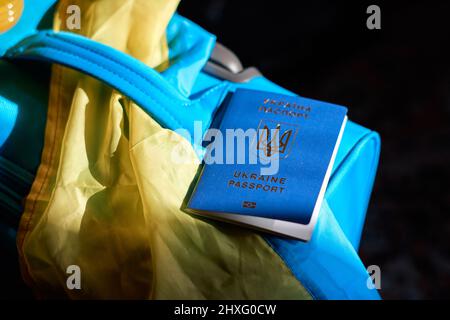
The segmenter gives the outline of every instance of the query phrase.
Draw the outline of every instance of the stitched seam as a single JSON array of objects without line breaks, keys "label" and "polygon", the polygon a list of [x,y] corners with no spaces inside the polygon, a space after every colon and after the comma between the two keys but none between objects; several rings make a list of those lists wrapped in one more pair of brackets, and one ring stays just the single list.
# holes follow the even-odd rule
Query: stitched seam
[{"label": "stitched seam", "polygon": [[[154,87],[166,98],[175,102],[180,103],[178,99],[170,96],[156,85],[154,79],[146,78],[134,70],[129,67],[125,64],[99,51],[85,46],[81,44],[75,42],[71,40],[60,37],[56,34],[49,33],[48,35],[53,38],[60,41],[68,43],[77,47],[83,48],[85,50],[101,56],[110,61],[115,63],[124,68],[130,72]],[[213,92],[217,90],[221,87],[224,87],[224,85],[219,85],[202,96],[199,100],[200,102]],[[192,105],[195,101],[190,101],[186,102],[182,102],[182,106],[188,106]]]},{"label": "stitched seam", "polygon": [[184,128],[179,121],[161,104],[155,100],[145,92],[141,89],[137,87],[129,81],[111,70],[94,62],[88,60],[82,57],[80,57],[64,50],[54,48],[50,47],[40,48],[36,47],[36,48],[29,50],[30,53],[34,51],[38,52],[42,50],[52,50],[61,53],[69,55],[84,62],[91,64],[104,70],[116,76],[127,83],[138,91],[142,94],[147,98],[160,107],[162,111],[166,113],[171,119],[177,125],[181,128]]},{"label": "stitched seam", "polygon": [[[51,147],[49,153],[48,164],[46,167],[46,171],[43,179],[30,211],[30,215],[29,219],[25,228],[25,235],[28,233],[32,218],[34,215],[38,199],[40,194],[41,194],[49,174],[52,165],[54,152],[55,148],[56,142],[55,136],[58,129],[59,112],[60,107],[59,106],[60,102],[61,90],[62,73],[60,72],[58,79],[59,86],[58,93],[56,99],[56,106],[57,104],[55,122],[52,138],[52,142]],[[25,237],[24,237],[21,245],[23,251],[23,248]]]},{"label": "stitched seam", "polygon": [[[160,92],[164,97],[169,99],[175,102],[180,103],[180,101],[177,101],[178,99],[171,97],[161,89],[155,84],[156,82],[151,79],[145,77],[121,62],[116,60],[112,57],[105,54],[101,52],[85,46],[81,44],[75,42],[71,40],[60,37],[56,34],[47,34],[52,38],[59,41],[68,43],[75,46],[103,57],[108,60],[119,65],[134,75],[135,75],[145,82],[151,85]],[[188,102],[183,104],[189,104]]]},{"label": "stitched seam", "polygon": [[[54,128],[50,134],[52,139],[52,143],[49,151],[46,155],[47,159],[42,158],[42,161],[45,161],[46,166],[44,176],[33,200],[30,199],[30,207],[27,219],[24,229],[22,229],[22,223],[20,223],[21,237],[19,245],[18,243],[20,258],[24,266],[23,270],[24,278],[32,288],[34,280],[30,273],[31,268],[28,261],[25,257],[24,246],[25,240],[30,230],[30,226],[36,210],[36,206],[40,196],[47,181],[50,170],[53,165],[56,140],[55,137],[58,130],[60,113],[60,105],[62,85],[61,86],[63,75],[60,69],[58,72],[58,80],[55,81],[58,83],[58,88],[55,99],[56,112],[54,122]],[[36,179],[38,179],[42,175],[39,167]],[[31,194],[27,196],[27,203],[29,200]],[[30,192],[34,192],[34,184]],[[48,137],[46,133],[45,138],[47,142]],[[51,97],[49,97],[49,103],[51,103]],[[51,82],[51,87],[53,84],[53,79]],[[45,144],[44,148],[48,148]],[[44,149],[42,156],[44,156]]]}]

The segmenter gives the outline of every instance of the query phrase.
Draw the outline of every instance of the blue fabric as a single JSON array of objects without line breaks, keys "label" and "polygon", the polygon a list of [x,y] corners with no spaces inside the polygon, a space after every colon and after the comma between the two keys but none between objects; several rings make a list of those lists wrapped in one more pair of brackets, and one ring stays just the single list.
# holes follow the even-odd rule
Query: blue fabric
[{"label": "blue fabric", "polygon": [[353,143],[354,133],[354,127],[360,127],[353,123],[352,127],[348,127],[344,133],[346,137],[345,143],[339,151],[341,157],[335,163],[329,185],[328,185],[325,196],[341,228],[354,248],[358,249],[365,220],[365,217],[377,169],[380,152],[380,147],[381,143],[378,133],[366,129],[360,135],[358,140]]},{"label": "blue fabric", "polygon": [[[148,66],[134,58],[110,47],[81,36],[66,32],[41,31],[27,37],[6,52],[5,56],[11,59],[35,59],[58,63],[74,68],[100,79],[130,98],[151,114],[162,126],[174,130],[182,128],[188,130],[193,136],[194,130],[194,121],[201,121],[203,131],[209,127],[215,110],[224,96],[228,85],[224,82],[209,90],[197,99],[190,99],[186,97],[195,79],[195,75],[200,72],[200,66],[204,65],[211,52],[215,42],[215,37],[205,32],[200,33],[200,27],[195,27],[188,38],[197,40],[177,47],[187,49],[190,55],[182,62],[182,54],[178,56],[178,61],[166,73],[166,78]],[[194,24],[183,21],[179,22],[185,26]],[[174,35],[172,40],[178,43],[177,39]],[[189,60],[198,61],[190,64]],[[173,86],[176,80],[178,85]],[[182,20],[176,16],[175,19]],[[183,32],[183,28],[178,29]]]},{"label": "blue fabric", "polygon": [[9,136],[13,129],[15,124],[18,112],[18,107],[15,103],[8,100],[1,96],[0,97],[0,148],[2,147],[6,140]]},{"label": "blue fabric", "polygon": [[190,21],[176,14],[175,14],[171,20],[166,30],[168,45],[170,49],[169,54],[170,67],[161,74],[168,82],[173,87],[184,96],[187,97],[191,96],[192,89],[200,72],[206,63],[214,47],[216,38],[214,35],[206,32],[198,26]]},{"label": "blue fabric", "polygon": [[[211,52],[215,38],[191,22],[176,15],[168,27],[168,37],[173,65],[161,75],[140,62],[118,51],[85,38],[68,33],[47,31],[29,34],[20,42],[8,40],[8,44],[16,44],[5,55],[10,58],[39,59],[63,64],[87,73],[107,83],[132,99],[164,126],[171,129],[186,128],[193,134],[193,120],[203,121],[203,130],[208,127],[214,114],[227,92],[234,90],[238,87],[284,93],[290,93],[261,76],[245,84],[232,84],[199,72]],[[325,199],[312,240],[307,243],[271,236],[265,236],[266,240],[285,262],[314,298],[341,299],[351,298],[366,299],[379,299],[378,291],[367,288],[368,275],[356,251],[358,246],[379,155],[379,138],[377,134],[349,121],[345,130]]]},{"label": "blue fabric", "polygon": [[312,238],[308,243],[269,236],[265,237],[267,241],[282,258],[294,274],[315,299],[379,299],[378,290],[368,289],[368,274],[352,245],[344,234],[326,201],[322,205],[320,215]]}]

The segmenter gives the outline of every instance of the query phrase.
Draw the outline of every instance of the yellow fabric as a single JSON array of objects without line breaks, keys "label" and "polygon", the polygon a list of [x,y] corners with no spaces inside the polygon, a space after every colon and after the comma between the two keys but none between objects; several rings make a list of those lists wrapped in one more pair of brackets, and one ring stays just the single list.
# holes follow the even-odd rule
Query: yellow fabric
[{"label": "yellow fabric", "polygon": [[[189,143],[174,132],[162,128],[135,104],[107,86],[92,78],[59,66],[53,66],[45,144],[40,168],[27,201],[18,236],[18,245],[24,277],[40,297],[170,299],[225,299],[258,298],[287,299],[309,298],[308,294],[279,257],[261,237],[252,231],[231,225],[198,219],[184,213],[179,209],[198,168],[196,155]],[[178,1],[137,0],[77,1],[61,1],[56,29],[62,28],[63,24],[59,22],[67,4],[77,2],[84,12],[81,32],[85,35],[113,46],[134,56],[154,67],[167,64],[167,48],[164,31]],[[81,290],[69,290],[66,285],[67,275],[66,270],[69,265],[79,265],[81,272]],[[190,160],[183,164],[173,162],[174,155]]]}]

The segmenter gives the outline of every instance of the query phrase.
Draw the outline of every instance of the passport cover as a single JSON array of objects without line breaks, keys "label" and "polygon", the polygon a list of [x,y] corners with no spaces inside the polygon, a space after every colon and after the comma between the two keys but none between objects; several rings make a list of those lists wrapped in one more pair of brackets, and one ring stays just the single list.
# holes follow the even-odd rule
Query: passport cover
[{"label": "passport cover", "polygon": [[[184,210],[188,212],[241,224],[267,231],[283,234],[304,240],[309,240],[317,217],[346,120],[347,109],[341,106],[301,97],[238,88],[231,98],[223,114],[219,129],[223,136],[224,144],[223,151],[224,163],[203,164],[198,178]],[[234,143],[234,154],[232,158],[224,159],[231,154],[227,148],[226,129],[255,129],[257,133],[246,140],[245,163],[239,165],[236,139]],[[271,175],[261,174],[261,168],[269,166],[261,163],[250,163],[249,154],[251,145],[259,151],[258,157],[278,157],[278,172]],[[270,136],[271,131],[279,134]]]}]

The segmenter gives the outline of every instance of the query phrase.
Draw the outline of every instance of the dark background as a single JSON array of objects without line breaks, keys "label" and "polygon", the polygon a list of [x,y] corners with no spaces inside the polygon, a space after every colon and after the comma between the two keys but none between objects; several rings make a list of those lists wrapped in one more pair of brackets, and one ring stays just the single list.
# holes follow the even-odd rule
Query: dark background
[{"label": "dark background", "polygon": [[[381,295],[387,299],[450,298],[450,195],[448,182],[450,175],[450,49],[450,3],[443,1],[420,1],[360,2],[315,0],[311,1],[234,1],[216,0],[204,1],[182,0],[178,11],[218,36],[218,40],[236,53],[245,66],[257,66],[266,77],[300,95],[349,106],[349,117],[354,121],[379,132],[382,140],[380,165],[361,243],[360,254],[365,265],[378,264],[382,272]],[[381,30],[368,30],[366,26],[366,9],[372,3],[381,7]]]}]

